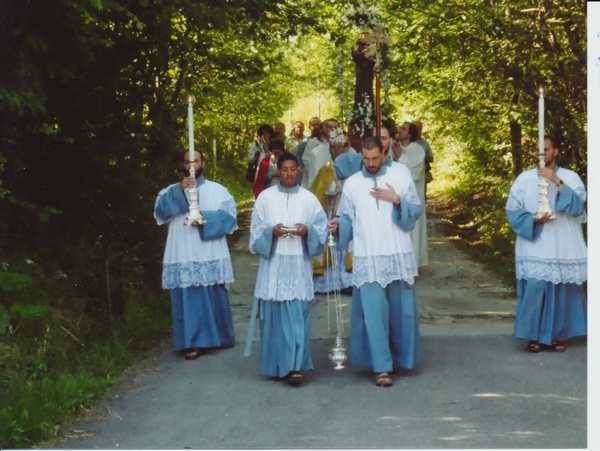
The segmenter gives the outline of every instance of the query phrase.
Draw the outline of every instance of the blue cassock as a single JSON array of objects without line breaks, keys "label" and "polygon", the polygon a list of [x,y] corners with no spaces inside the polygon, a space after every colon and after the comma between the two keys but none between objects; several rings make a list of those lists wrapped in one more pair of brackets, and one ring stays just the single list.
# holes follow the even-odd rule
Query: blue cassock
[{"label": "blue cassock", "polygon": [[[506,213],[510,224],[521,243],[517,242],[517,303],[515,319],[515,337],[539,342],[548,345],[573,337],[586,335],[586,302],[581,280],[585,278],[585,258],[567,258],[560,252],[561,248],[577,247],[581,232],[581,226],[573,220],[585,214],[584,192],[577,193],[565,184],[560,191],[555,192],[552,201],[557,219],[544,225],[535,223],[535,214],[530,211],[534,208],[527,209],[524,200],[528,194],[534,198],[536,189],[534,174],[524,173],[514,184],[506,206]],[[541,258],[537,259],[520,257],[520,248],[526,246],[533,247],[545,233],[552,234],[547,240],[544,248],[539,252],[554,253],[553,258]],[[558,173],[561,178],[570,175],[563,168]],[[573,178],[575,184],[579,178]]]},{"label": "blue cassock", "polygon": [[169,223],[169,231],[163,264],[162,287],[170,290],[172,310],[172,329],[174,349],[179,350],[195,348],[231,347],[235,344],[233,323],[228,295],[225,285],[233,282],[233,273],[225,235],[234,231],[236,227],[236,215],[235,202],[223,186],[199,177],[197,183],[201,213],[207,222],[200,228],[185,226],[183,222],[189,209],[188,203],[184,193],[179,184],[172,185],[161,191],[156,200],[154,214],[158,224]]},{"label": "blue cassock", "polygon": [[[410,369],[414,368],[422,356],[418,320],[418,312],[413,282],[405,281],[399,274],[393,274],[383,283],[376,281],[358,283],[365,279],[356,264],[358,260],[355,255],[353,268],[355,280],[353,291],[351,317],[350,356],[352,364],[369,368],[376,372],[391,372],[395,366]],[[399,193],[401,200],[400,205],[392,207],[391,218],[380,222],[380,226],[387,228],[398,228],[404,232],[410,232],[423,211],[411,178],[408,191],[404,194]],[[361,217],[359,206],[355,204],[348,208],[341,207],[338,246],[345,247],[353,239],[356,247],[357,240],[377,240],[378,230],[367,228],[366,235],[356,236],[356,222],[365,219],[364,209]],[[386,270],[386,263],[382,261],[378,265],[376,256],[371,259],[377,267],[368,269],[376,278]],[[411,272],[416,275],[416,263],[412,254]],[[391,164],[386,164],[380,172],[392,171]],[[367,178],[372,177],[365,169],[361,171]],[[406,170],[403,178],[410,178]]]},{"label": "blue cassock", "polygon": [[[261,373],[268,377],[285,377],[290,371],[302,371],[312,369],[313,365],[310,350],[310,304],[314,296],[310,258],[321,253],[325,245],[327,222],[326,217],[317,198],[307,190],[301,187],[286,188],[282,186],[274,186],[260,193],[254,206],[251,223],[250,252],[260,255],[260,261],[244,355],[249,356],[255,331],[256,317],[260,317],[261,363]],[[308,232],[307,237],[273,237],[272,230],[277,223],[292,226],[301,223],[306,225]]]}]

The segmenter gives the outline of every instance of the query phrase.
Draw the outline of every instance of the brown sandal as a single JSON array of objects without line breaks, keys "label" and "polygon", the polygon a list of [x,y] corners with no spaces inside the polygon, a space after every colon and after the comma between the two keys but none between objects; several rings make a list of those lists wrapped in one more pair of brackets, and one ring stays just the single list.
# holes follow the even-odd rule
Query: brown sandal
[{"label": "brown sandal", "polygon": [[534,353],[538,353],[544,351],[546,348],[546,346],[538,342],[534,341],[529,341],[527,345],[527,350],[530,352]]},{"label": "brown sandal", "polygon": [[565,352],[567,349],[566,345],[564,343],[558,342],[554,342],[551,347],[554,352]]},{"label": "brown sandal", "polygon": [[375,378],[376,384],[376,386],[381,387],[390,387],[393,385],[393,381],[391,376],[390,374],[386,372],[381,372],[383,373],[377,373]]},{"label": "brown sandal", "polygon": [[295,371],[293,371],[288,374],[287,379],[288,384],[289,384],[293,386],[297,386],[301,385],[304,381],[304,377],[302,373]]},{"label": "brown sandal", "polygon": [[188,351],[184,354],[184,355],[185,360],[194,360],[198,358],[201,354],[199,350],[197,349],[192,349]]}]

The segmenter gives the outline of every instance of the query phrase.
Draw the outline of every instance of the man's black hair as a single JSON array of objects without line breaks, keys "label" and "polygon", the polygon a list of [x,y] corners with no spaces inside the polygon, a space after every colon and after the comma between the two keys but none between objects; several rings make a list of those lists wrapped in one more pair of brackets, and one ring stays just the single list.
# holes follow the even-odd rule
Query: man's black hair
[{"label": "man's black hair", "polygon": [[362,139],[362,148],[365,149],[372,149],[377,148],[381,151],[383,150],[383,146],[381,142],[381,140],[374,136],[367,136]]},{"label": "man's black hair", "polygon": [[553,148],[558,148],[559,146],[558,140],[557,138],[550,135],[545,135],[544,138],[545,140],[549,140],[551,143]]},{"label": "man's black hair", "polygon": [[285,152],[278,158],[277,163],[277,168],[281,170],[282,164],[286,161],[294,161],[298,167],[299,163],[297,157],[291,153],[287,152]]},{"label": "man's black hair", "polygon": [[282,151],[285,151],[285,145],[282,139],[278,138],[274,139],[269,142],[269,150],[272,151],[276,149],[278,149]]},{"label": "man's black hair", "polygon": [[269,133],[271,137],[272,136],[274,135],[274,131],[272,127],[268,124],[262,124],[258,127],[257,131],[257,135],[259,136],[263,136],[265,133]]},{"label": "man's black hair", "polygon": [[415,124],[413,123],[409,123],[408,132],[409,132],[410,142],[414,142],[418,140],[419,139],[419,135],[418,130]]}]

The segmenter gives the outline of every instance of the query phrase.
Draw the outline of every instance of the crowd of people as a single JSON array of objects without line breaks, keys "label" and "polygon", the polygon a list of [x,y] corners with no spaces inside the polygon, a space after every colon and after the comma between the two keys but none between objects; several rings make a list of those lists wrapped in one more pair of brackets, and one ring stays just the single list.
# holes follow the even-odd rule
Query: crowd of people
[{"label": "crowd of people", "polygon": [[[260,332],[260,366],[262,375],[301,386],[306,371],[314,368],[310,347],[310,305],[316,294],[345,289],[352,293],[350,344],[350,363],[372,370],[376,386],[390,387],[396,368],[414,369],[422,357],[415,283],[421,267],[428,265],[426,213],[426,188],[431,176],[432,148],[423,137],[421,122],[387,123],[367,137],[360,137],[351,122],[346,133],[336,119],[319,120],[316,116],[309,121],[310,136],[305,136],[303,122],[296,122],[287,137],[284,124],[260,125],[249,149],[247,177],[256,198],[251,219],[249,250],[260,258],[244,355],[250,355],[257,322]],[[582,288],[587,272],[586,247],[580,224],[585,221],[586,189],[577,174],[558,165],[559,148],[553,139],[545,138],[545,167],[523,172],[513,183],[506,206],[507,219],[516,234],[517,302],[514,336],[526,340],[529,352],[566,350],[565,339],[586,334],[586,301]],[[193,161],[185,161],[186,167],[195,166],[197,178],[187,177],[161,191],[155,203],[156,222],[169,225],[163,264],[163,287],[171,291],[174,349],[183,351],[186,359],[196,359],[206,348],[231,347],[235,341],[226,284],[234,283],[226,236],[237,228],[235,201],[223,186],[202,178],[203,156],[196,151]],[[189,208],[185,190],[197,190],[201,213],[207,221],[198,229],[184,225]],[[550,185],[548,197],[554,214],[537,215],[538,184],[540,177]],[[328,264],[326,244],[328,232],[336,238],[337,266]]]}]

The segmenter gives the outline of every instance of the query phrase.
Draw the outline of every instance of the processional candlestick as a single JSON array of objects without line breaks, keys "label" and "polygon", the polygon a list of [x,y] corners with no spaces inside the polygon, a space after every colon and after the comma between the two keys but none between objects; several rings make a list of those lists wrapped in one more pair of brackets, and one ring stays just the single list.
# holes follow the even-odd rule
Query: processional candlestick
[{"label": "processional candlestick", "polygon": [[[544,115],[545,111],[544,102],[544,91],[543,87],[539,87],[538,112],[538,165],[541,170],[547,165],[545,164],[544,137]],[[548,180],[544,177],[538,175],[538,209],[536,215],[538,219],[548,215],[550,215],[551,220],[555,218],[550,206],[548,198],[549,186]]]},{"label": "processional candlestick", "polygon": [[[198,190],[196,186],[185,189],[185,194],[189,204],[189,211],[184,222],[186,226],[200,226],[206,223],[199,210],[199,205]],[[194,135],[193,112],[193,97],[190,95],[187,100],[188,106],[187,112],[188,134],[188,140],[189,154],[188,159],[190,163],[189,172],[190,177],[195,178],[195,164]]]}]

